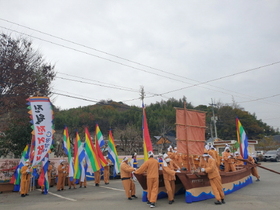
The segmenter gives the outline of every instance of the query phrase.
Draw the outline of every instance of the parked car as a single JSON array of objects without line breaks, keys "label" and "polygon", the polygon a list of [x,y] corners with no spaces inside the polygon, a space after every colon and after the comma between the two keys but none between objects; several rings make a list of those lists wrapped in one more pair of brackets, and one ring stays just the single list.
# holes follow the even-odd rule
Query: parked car
[{"label": "parked car", "polygon": [[270,150],[266,152],[263,156],[263,160],[264,162],[269,161],[274,161],[279,162],[280,160],[280,151],[278,150]]}]

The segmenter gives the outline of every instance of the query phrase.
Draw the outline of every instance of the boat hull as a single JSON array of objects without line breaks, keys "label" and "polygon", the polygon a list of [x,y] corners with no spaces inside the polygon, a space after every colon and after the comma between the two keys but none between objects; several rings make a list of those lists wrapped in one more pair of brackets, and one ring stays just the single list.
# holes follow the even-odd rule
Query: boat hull
[{"label": "boat hull", "polygon": [[[204,200],[214,198],[214,195],[208,178],[206,173],[192,173],[185,171],[181,171],[181,173],[176,173],[176,191],[175,189],[176,194],[180,194],[185,193],[185,202],[190,203]],[[251,171],[251,167],[245,166],[244,167],[234,172],[220,172],[224,192],[226,195],[236,191],[252,183]],[[147,201],[147,192],[146,175],[141,175],[137,174],[136,177],[143,189],[142,198],[143,202]],[[163,177],[160,170],[159,179],[159,190],[158,199],[168,197],[164,186],[164,182]]]}]

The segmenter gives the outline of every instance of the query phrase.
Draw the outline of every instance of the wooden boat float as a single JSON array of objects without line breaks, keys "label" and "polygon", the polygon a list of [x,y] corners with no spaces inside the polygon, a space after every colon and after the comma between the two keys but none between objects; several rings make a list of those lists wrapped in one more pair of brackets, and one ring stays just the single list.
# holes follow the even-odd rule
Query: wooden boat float
[{"label": "wooden boat float", "polygon": [[[176,108],[176,131],[177,153],[189,157],[184,166],[185,168],[194,169],[191,171],[187,170],[185,171],[181,170],[181,173],[176,173],[175,194],[185,193],[185,201],[188,203],[209,199],[214,197],[210,183],[206,173],[198,172],[194,172],[198,168],[196,164],[194,167],[193,156],[199,157],[204,153],[205,137],[205,121],[206,117],[205,112],[193,110],[187,110],[185,106],[184,108]],[[240,167],[235,172],[226,172],[220,171],[224,193],[229,194],[252,183],[251,170],[252,166],[248,164]],[[147,201],[147,192],[146,175],[135,174],[135,175],[143,189],[142,201]],[[158,198],[168,197],[164,185],[162,171],[159,172],[159,191]],[[181,161],[179,165],[184,165]]]}]

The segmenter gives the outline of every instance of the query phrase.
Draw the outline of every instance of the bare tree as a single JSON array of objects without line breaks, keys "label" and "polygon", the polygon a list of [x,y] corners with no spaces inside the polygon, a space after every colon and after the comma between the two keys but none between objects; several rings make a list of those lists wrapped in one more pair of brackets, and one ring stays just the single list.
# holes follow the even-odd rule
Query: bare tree
[{"label": "bare tree", "polygon": [[141,132],[138,130],[132,125],[130,125],[128,124],[125,129],[126,130],[122,130],[117,128],[114,133],[115,139],[119,139],[121,140],[121,144],[120,147],[124,152],[127,156],[129,153],[129,155],[135,152],[139,153],[142,147],[143,143],[142,137],[141,136]]}]

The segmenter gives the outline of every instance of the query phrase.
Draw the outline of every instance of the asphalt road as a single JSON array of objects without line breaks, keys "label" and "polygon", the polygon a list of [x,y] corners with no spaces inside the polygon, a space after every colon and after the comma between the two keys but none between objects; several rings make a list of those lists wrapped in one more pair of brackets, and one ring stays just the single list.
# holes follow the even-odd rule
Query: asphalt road
[{"label": "asphalt road", "polygon": [[[105,185],[102,181],[99,187],[95,187],[93,182],[88,182],[88,188],[69,189],[67,188],[63,191],[57,192],[55,187],[50,188],[50,193],[47,195],[42,195],[39,190],[31,191],[29,196],[23,198],[17,193],[8,193],[0,194],[0,209],[10,209],[14,210],[21,209],[35,210],[60,209],[74,210],[85,209],[116,210],[122,209],[121,210],[131,209],[135,210],[142,209],[150,209],[148,205],[141,201],[142,190],[139,184],[136,183],[137,194],[138,199],[127,200],[122,186],[121,180],[110,180],[110,185]],[[175,196],[175,203],[169,205],[167,199],[160,199],[156,204],[156,208],[165,209],[186,209],[184,208],[195,210],[201,209],[210,210],[224,209],[261,210],[280,210],[280,175],[260,168],[257,168],[261,177],[261,182],[255,182],[225,197],[226,204],[218,206],[214,205],[214,199],[207,200],[188,204],[184,202],[184,195]],[[263,166],[271,169],[280,172],[280,163],[272,162],[261,163]]]}]

